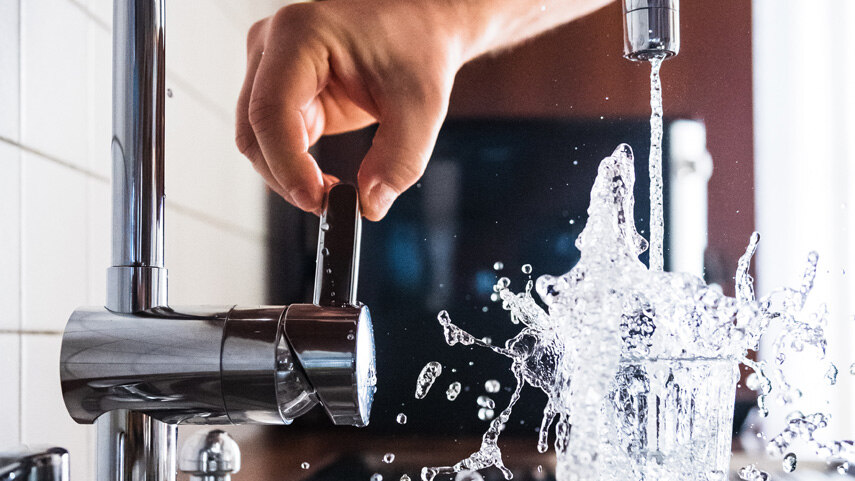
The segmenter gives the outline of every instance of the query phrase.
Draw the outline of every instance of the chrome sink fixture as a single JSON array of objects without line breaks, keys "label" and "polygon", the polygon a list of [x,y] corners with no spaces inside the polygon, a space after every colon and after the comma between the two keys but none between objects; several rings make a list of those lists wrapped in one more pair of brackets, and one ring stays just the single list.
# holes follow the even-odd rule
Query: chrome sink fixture
[{"label": "chrome sink fixture", "polygon": [[179,454],[178,469],[182,472],[187,473],[191,481],[230,481],[232,474],[239,472],[241,465],[241,454],[237,444],[228,433],[221,430],[197,431],[184,442]]},{"label": "chrome sink fixture", "polygon": [[649,60],[654,57],[672,57],[679,53],[680,40],[679,17],[679,0],[622,0],[624,33],[624,56],[630,60],[643,61]]},{"label": "chrome sink fixture", "polygon": [[173,481],[176,474],[176,437],[178,424],[287,424],[319,403],[336,425],[367,425],[375,387],[373,334],[369,309],[356,301],[361,216],[356,186],[338,183],[327,193],[319,234],[314,303],[271,306],[170,307],[167,301],[167,271],[164,264],[164,150],[165,51],[164,38],[165,0],[115,0],[113,27],[113,168],[112,265],[109,269],[106,307],[80,307],[70,317],[63,336],[60,366],[63,398],[68,411],[78,423],[97,423],[96,480],[101,481]]},{"label": "chrome sink fixture", "polygon": [[66,450],[58,447],[38,448],[23,447],[9,452],[0,452],[0,481],[69,481],[69,456]]}]

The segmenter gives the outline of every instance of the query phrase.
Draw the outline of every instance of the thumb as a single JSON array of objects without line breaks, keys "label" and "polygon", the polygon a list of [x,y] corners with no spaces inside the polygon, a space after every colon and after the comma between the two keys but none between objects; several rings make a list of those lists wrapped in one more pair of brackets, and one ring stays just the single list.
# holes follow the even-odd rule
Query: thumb
[{"label": "thumb", "polygon": [[416,182],[423,174],[433,149],[441,125],[447,112],[448,97],[438,93],[434,95],[409,95],[388,103],[395,106],[390,112],[381,112],[380,123],[373,140],[372,145],[361,165],[358,176],[362,212],[368,220],[377,221],[383,218],[397,197]]}]

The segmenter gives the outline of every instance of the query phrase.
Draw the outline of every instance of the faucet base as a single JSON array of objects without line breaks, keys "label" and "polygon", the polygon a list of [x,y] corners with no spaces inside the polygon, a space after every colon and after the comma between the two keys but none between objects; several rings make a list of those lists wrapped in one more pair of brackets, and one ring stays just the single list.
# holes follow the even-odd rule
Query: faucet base
[{"label": "faucet base", "polygon": [[96,481],[176,481],[176,452],[177,426],[169,425],[138,412],[120,410],[107,413],[97,419],[96,470]]}]

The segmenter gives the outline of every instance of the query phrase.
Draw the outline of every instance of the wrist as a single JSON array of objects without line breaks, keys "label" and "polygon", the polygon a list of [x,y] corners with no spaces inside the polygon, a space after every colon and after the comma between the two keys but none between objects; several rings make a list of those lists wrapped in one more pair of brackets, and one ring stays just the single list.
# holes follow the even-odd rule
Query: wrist
[{"label": "wrist", "polygon": [[448,29],[447,35],[455,43],[461,59],[461,65],[493,49],[496,42],[494,33],[497,29],[497,24],[501,23],[495,7],[491,9],[488,2],[484,2],[480,0],[436,0],[431,3],[441,18],[439,23]]}]

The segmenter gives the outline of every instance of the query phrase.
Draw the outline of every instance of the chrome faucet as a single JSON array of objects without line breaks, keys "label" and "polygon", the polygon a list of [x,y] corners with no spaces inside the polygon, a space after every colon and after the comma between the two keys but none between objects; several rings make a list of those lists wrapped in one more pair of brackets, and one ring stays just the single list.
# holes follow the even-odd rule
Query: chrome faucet
[{"label": "chrome faucet", "polygon": [[622,0],[623,12],[624,40],[624,56],[630,60],[641,61],[649,60],[654,57],[670,57],[678,54],[680,43],[679,14],[679,0]]},{"label": "chrome faucet", "polygon": [[106,307],[81,307],[71,315],[63,336],[60,366],[63,397],[70,415],[79,423],[97,423],[96,481],[174,481],[176,470],[177,424],[288,424],[316,404],[321,404],[336,425],[367,425],[375,387],[373,334],[369,310],[356,300],[361,215],[355,186],[337,183],[327,194],[320,226],[314,304],[254,307],[170,307],[167,302],[167,271],[164,265],[164,117],[165,83],[164,0],[114,0],[113,35],[113,238]]}]

